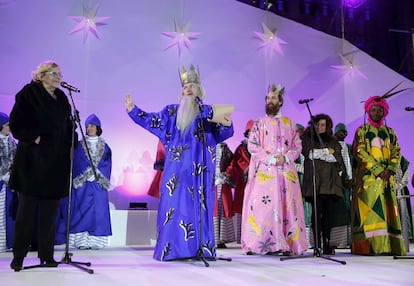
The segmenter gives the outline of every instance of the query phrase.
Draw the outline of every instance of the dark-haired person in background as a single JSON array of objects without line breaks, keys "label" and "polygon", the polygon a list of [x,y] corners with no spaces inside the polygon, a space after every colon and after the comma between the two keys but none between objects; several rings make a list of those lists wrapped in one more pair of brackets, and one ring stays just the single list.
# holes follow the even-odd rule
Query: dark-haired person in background
[{"label": "dark-haired person in background", "polygon": [[344,200],[334,200],[334,214],[332,214],[331,237],[331,245],[340,248],[350,248],[351,243],[350,226],[351,217],[350,212],[350,206],[352,182],[352,167],[353,158],[351,154],[352,152],[352,145],[346,143],[345,140],[348,134],[347,128],[344,123],[339,123],[335,126],[334,135],[341,146],[342,164],[340,167],[340,173],[344,198]]}]

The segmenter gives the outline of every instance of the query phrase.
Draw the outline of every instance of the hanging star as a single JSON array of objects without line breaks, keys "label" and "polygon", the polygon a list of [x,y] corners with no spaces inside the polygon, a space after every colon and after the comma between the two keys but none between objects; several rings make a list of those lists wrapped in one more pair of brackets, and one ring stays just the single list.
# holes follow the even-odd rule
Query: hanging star
[{"label": "hanging star", "polygon": [[344,71],[345,74],[348,74],[352,76],[355,75],[365,79],[369,79],[368,78],[365,74],[360,71],[359,66],[355,64],[353,55],[342,55],[341,53],[340,57],[342,62],[342,65],[333,65],[331,66],[332,68]]},{"label": "hanging star", "polygon": [[275,51],[279,53],[280,55],[284,55],[283,51],[281,47],[281,44],[287,44],[287,42],[276,36],[276,29],[272,31],[272,30],[267,27],[264,23],[262,23],[263,31],[263,33],[259,32],[254,32],[256,36],[261,42],[260,46],[259,44],[259,49],[264,48],[267,50],[265,51],[271,51],[271,52]]},{"label": "hanging star", "polygon": [[162,32],[161,34],[172,39],[171,41],[168,45],[164,50],[170,49],[171,47],[176,46],[177,46],[179,58],[180,57],[184,48],[190,49],[191,43],[192,45],[192,40],[194,40],[198,38],[197,36],[201,34],[202,33],[196,32],[188,32],[189,24],[188,24],[183,27],[179,26],[174,20],[174,32]]},{"label": "hanging star", "polygon": [[97,27],[99,26],[108,25],[104,21],[111,17],[96,17],[97,12],[99,7],[97,4],[94,8],[90,8],[84,5],[83,6],[83,16],[68,16],[73,20],[78,23],[69,33],[72,34],[83,30],[83,44],[88,37],[89,33],[91,33],[98,39],[99,39]]}]

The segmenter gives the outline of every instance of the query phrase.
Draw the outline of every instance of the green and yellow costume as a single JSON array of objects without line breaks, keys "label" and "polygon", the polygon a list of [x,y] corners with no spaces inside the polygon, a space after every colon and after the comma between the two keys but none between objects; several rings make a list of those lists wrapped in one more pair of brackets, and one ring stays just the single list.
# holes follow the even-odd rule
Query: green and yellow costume
[{"label": "green and yellow costume", "polygon": [[355,187],[353,188],[352,203],[352,223],[351,227],[352,231],[352,253],[356,254],[373,255],[379,254],[400,255],[405,255],[406,253],[402,237],[401,226],[396,197],[396,187],[393,174],[388,181],[382,180],[379,176],[386,168],[396,174],[401,158],[400,148],[397,137],[393,129],[386,126],[382,125],[377,128],[368,123],[357,129],[354,140],[354,150],[357,163],[355,177]]}]

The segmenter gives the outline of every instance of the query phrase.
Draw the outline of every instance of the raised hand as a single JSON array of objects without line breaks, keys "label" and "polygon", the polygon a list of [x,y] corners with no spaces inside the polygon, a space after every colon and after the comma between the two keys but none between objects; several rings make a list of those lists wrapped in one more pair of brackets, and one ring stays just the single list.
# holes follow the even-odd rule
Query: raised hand
[{"label": "raised hand", "polygon": [[126,94],[125,99],[125,103],[127,111],[129,112],[133,109],[135,105],[133,101],[132,95],[130,94]]},{"label": "raised hand", "polygon": [[231,126],[232,122],[231,117],[229,116],[224,116],[222,121],[220,122],[223,126],[227,126],[227,127]]}]

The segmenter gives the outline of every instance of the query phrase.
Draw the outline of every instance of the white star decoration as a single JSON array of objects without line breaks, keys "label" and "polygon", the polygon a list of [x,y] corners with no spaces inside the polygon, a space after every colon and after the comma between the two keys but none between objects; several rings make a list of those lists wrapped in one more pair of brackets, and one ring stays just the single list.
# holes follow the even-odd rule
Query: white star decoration
[{"label": "white star decoration", "polygon": [[196,32],[188,32],[189,24],[188,24],[183,27],[180,27],[174,20],[174,32],[162,32],[161,34],[172,39],[170,43],[168,45],[164,50],[166,50],[174,46],[177,46],[179,58],[180,57],[184,48],[190,49],[191,43],[192,45],[192,40],[194,40],[198,38],[196,37],[202,33]]},{"label": "white star decoration", "polygon": [[354,56],[349,54],[347,55],[340,55],[341,61],[342,61],[342,65],[333,65],[331,66],[332,68],[344,71],[345,74],[348,74],[352,76],[355,75],[365,79],[369,78],[363,73],[359,70],[359,66],[355,64],[354,60]]},{"label": "white star decoration", "polygon": [[281,47],[281,44],[287,44],[287,42],[276,36],[276,29],[272,31],[272,30],[267,27],[264,23],[262,23],[263,31],[263,33],[259,32],[254,32],[257,38],[259,38],[262,43],[259,45],[259,49],[261,48],[265,48],[266,50],[271,52],[275,51],[279,53],[280,55],[284,55],[283,51]]},{"label": "white star decoration", "polygon": [[89,32],[93,34],[98,40],[99,38],[97,28],[99,26],[108,25],[104,21],[111,17],[96,17],[99,6],[98,5],[93,8],[83,6],[83,16],[68,16],[73,20],[78,23],[69,33],[72,34],[83,30],[83,44],[86,40],[88,38]]}]

